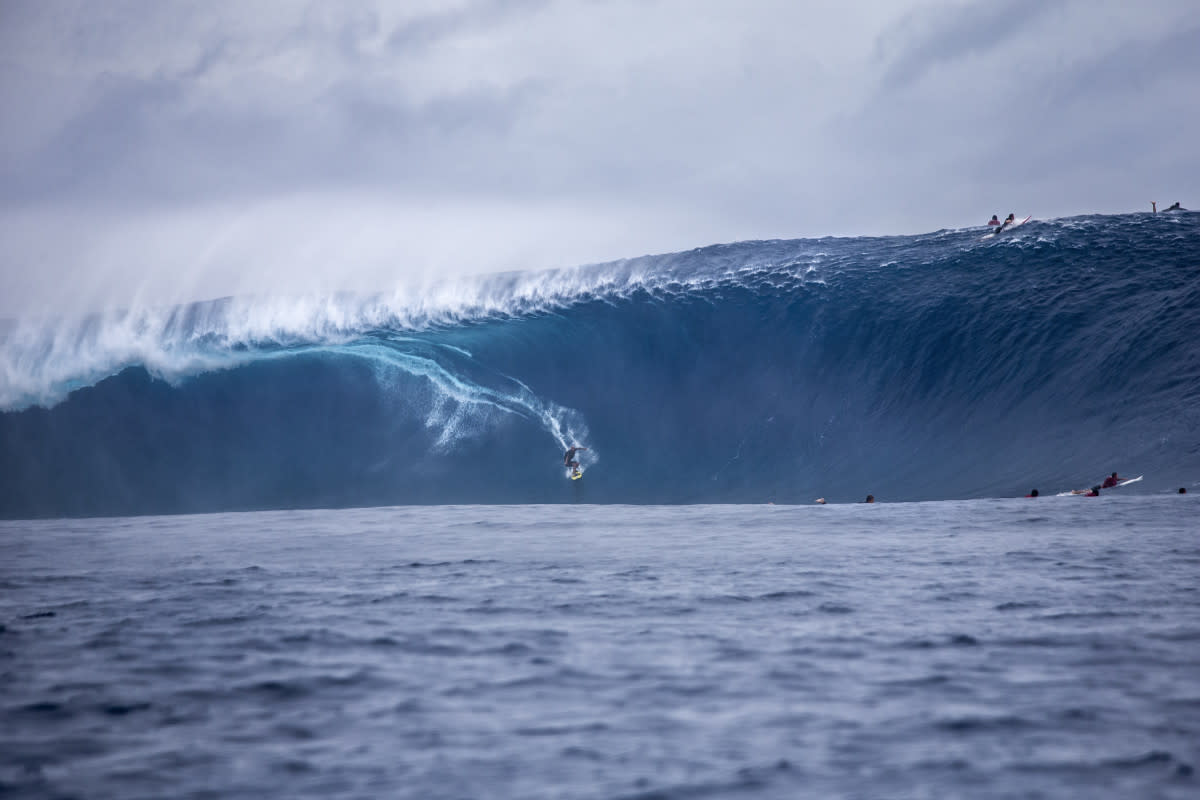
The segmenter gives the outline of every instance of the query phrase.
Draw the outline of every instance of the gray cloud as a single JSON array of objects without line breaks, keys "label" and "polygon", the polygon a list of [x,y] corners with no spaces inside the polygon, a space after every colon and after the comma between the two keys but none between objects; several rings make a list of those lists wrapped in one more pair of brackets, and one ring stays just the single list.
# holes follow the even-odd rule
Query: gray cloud
[{"label": "gray cloud", "polygon": [[467,32],[483,32],[502,24],[506,24],[546,8],[550,0],[475,0],[464,5],[421,16],[397,26],[387,37],[387,46],[391,52],[410,54],[415,51],[432,46],[436,43]]},{"label": "gray cloud", "polygon": [[[1065,5],[1059,0],[999,0],[982,5],[945,6],[910,14],[877,44],[877,57],[889,63],[880,79],[881,89],[888,91],[917,82],[931,69],[953,65],[969,57],[985,55],[1027,32],[1052,11]],[[990,76],[979,76],[979,84],[986,84]],[[889,58],[886,53],[892,50],[898,51],[897,55]]]},{"label": "gray cloud", "polygon": [[262,196],[320,186],[401,187],[409,191],[435,191],[446,183],[494,184],[505,163],[497,158],[516,118],[537,95],[537,86],[529,84],[501,88],[473,87],[414,104],[358,84],[338,84],[294,107],[259,105],[231,110],[198,98],[187,83],[173,80],[113,78],[94,85],[90,105],[25,159],[5,164],[0,198],[7,205],[64,200],[133,206],[201,203],[231,196]]}]

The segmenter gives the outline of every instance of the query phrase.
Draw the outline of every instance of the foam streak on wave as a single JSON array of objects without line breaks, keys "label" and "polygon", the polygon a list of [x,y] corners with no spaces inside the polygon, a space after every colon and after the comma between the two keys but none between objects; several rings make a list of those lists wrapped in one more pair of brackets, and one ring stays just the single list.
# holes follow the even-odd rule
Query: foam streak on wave
[{"label": "foam streak on wave", "polygon": [[[442,363],[432,355],[419,355],[402,349],[405,344],[422,344],[418,339],[402,338],[388,341],[362,340],[338,348],[312,347],[273,353],[272,358],[289,357],[315,352],[336,354],[344,353],[368,360],[377,368],[377,378],[386,385],[395,372],[426,379],[436,390],[439,402],[432,407],[425,423],[427,428],[440,431],[434,445],[441,450],[450,450],[458,439],[460,429],[481,406],[530,419],[545,429],[565,451],[568,440],[581,441],[587,439],[587,427],[580,413],[540,399],[521,382],[503,375],[496,375],[495,380],[504,387],[489,387],[465,378],[466,369],[456,373],[451,365]],[[463,349],[440,345],[444,360],[449,355],[464,360],[473,358]],[[447,412],[447,403],[456,406],[453,412]],[[591,462],[599,459],[592,448]]]}]

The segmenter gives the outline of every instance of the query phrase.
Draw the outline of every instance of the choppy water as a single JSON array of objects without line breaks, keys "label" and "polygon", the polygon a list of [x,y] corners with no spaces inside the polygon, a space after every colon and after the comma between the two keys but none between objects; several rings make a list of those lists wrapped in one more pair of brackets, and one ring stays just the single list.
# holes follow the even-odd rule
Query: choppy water
[{"label": "choppy water", "polygon": [[422,507],[0,523],[0,795],[7,797],[433,798],[1196,797],[1200,791],[1200,540],[1194,496],[1105,497],[831,506],[594,506]]}]

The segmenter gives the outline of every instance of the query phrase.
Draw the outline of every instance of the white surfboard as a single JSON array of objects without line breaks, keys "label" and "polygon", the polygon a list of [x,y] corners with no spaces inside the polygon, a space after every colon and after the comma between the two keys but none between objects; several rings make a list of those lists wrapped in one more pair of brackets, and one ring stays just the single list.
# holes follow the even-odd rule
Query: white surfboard
[{"label": "white surfboard", "polygon": [[[1101,488],[1101,492],[1107,491],[1141,481],[1144,476],[1140,475],[1134,478],[1120,480],[1115,486],[1106,489]],[[1083,496],[1088,490],[1084,489],[1080,489],[1057,493],[1056,496]]]},{"label": "white surfboard", "polygon": [[1006,225],[1002,225],[984,235],[984,238],[991,238],[1003,233],[1005,233],[1028,222],[1032,219],[1032,214],[1021,220],[1016,220]]}]

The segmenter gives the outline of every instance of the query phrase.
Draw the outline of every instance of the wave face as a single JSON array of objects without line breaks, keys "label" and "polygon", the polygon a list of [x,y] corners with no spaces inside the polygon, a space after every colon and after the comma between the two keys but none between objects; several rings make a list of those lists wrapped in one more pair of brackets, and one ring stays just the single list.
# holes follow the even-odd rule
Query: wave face
[{"label": "wave face", "polygon": [[[961,498],[1088,486],[1110,471],[1147,475],[1142,492],[1185,485],[1200,472],[1200,214],[1083,217],[1030,224],[994,239],[973,230],[904,237],[749,242],[568,270],[499,275],[372,296],[233,298],[170,309],[128,310],[71,320],[15,320],[0,328],[0,513],[7,517],[192,512],[240,509],[423,503],[654,503],[858,500],[870,491],[882,500]],[[566,480],[561,452],[573,442],[585,445],[583,481]]]}]

